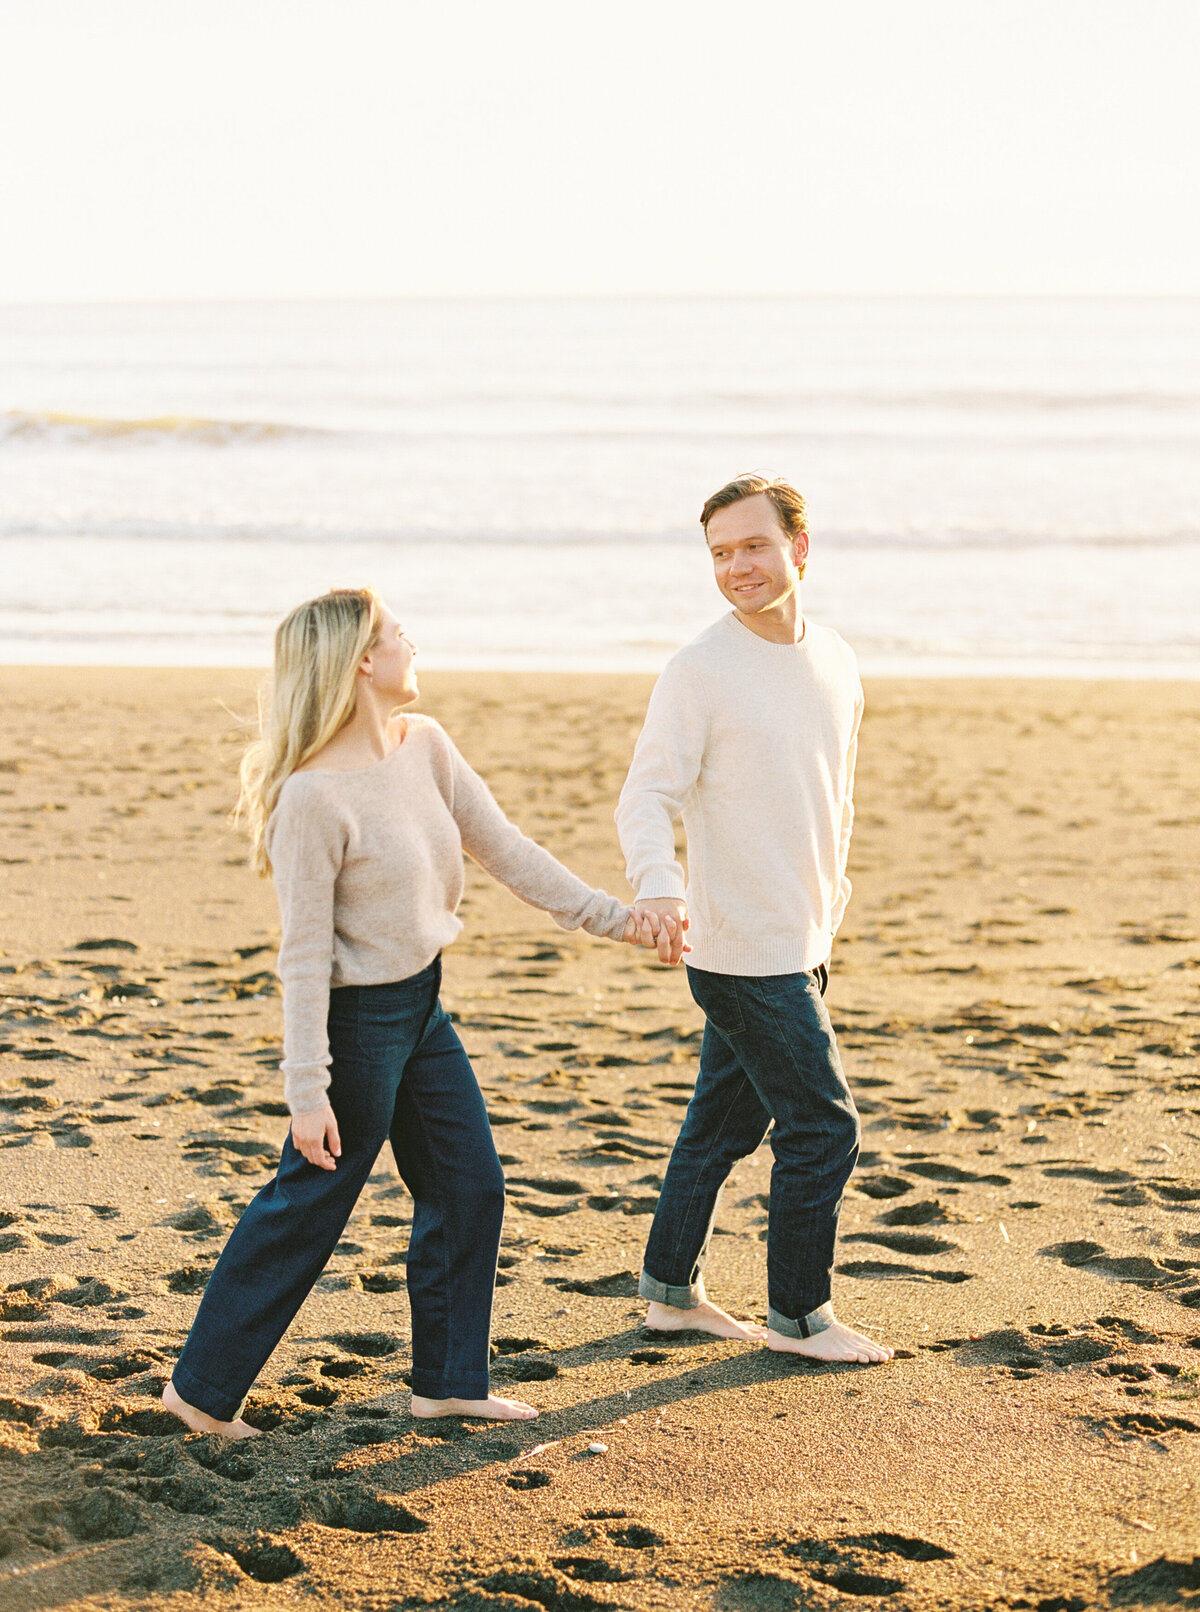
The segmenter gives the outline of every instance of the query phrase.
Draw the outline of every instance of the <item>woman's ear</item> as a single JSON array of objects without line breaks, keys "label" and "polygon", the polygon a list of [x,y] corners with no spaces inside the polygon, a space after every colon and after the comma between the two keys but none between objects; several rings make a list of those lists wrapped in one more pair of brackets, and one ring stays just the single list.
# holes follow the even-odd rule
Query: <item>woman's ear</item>
[{"label": "woman's ear", "polygon": [[373,681],[373,668],[371,655],[368,651],[362,658],[357,669],[357,676],[364,678],[368,682]]}]

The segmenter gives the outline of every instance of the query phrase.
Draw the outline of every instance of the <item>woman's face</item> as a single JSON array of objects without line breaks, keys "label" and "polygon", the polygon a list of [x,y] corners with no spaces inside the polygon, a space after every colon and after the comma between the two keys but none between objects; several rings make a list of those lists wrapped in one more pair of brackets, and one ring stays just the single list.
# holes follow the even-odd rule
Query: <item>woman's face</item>
[{"label": "woman's face", "polygon": [[363,659],[362,670],[369,676],[369,684],[374,692],[398,705],[410,703],[418,697],[419,691],[415,665],[416,649],[386,605],[382,610],[380,637]]}]

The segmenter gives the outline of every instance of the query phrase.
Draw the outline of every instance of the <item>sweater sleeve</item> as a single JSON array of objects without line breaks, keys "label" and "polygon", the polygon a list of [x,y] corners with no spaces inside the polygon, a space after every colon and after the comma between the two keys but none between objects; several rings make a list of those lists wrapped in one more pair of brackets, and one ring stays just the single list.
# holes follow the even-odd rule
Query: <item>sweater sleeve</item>
[{"label": "sweater sleeve", "polygon": [[330,1061],[327,1024],[333,957],[334,919],[334,889],[345,851],[345,832],[334,810],[315,788],[295,784],[284,789],[268,827],[268,847],[281,915],[281,942],[277,964],[283,987],[284,1035],[284,1097],[294,1118],[316,1110],[326,1101]]},{"label": "sweater sleeve", "polygon": [[854,819],[853,792],[859,732],[864,708],[864,695],[860,682],[857,691],[853,724],[845,762],[845,787],[842,804],[837,873],[838,882],[831,918],[831,932],[836,935],[847,908],[852,889],[851,882],[847,875],[848,858]]},{"label": "sweater sleeve", "polygon": [[645,720],[615,814],[619,838],[626,857],[628,879],[639,898],[674,897],[684,899],[687,877],[675,854],[674,824],[700,775],[708,731],[708,715],[703,693],[692,671],[675,659],[662,673],[651,695]]},{"label": "sweater sleeve", "polygon": [[484,869],[526,903],[549,913],[562,929],[582,928],[595,936],[621,941],[631,910],[602,890],[592,889],[508,820],[482,779],[473,771],[446,735],[452,761],[452,814],[458,826],[464,848]]}]

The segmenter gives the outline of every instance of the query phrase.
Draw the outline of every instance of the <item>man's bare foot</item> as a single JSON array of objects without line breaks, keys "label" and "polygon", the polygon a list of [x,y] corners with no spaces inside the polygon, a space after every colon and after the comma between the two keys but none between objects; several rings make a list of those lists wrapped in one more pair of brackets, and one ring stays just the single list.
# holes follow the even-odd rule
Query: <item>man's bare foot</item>
[{"label": "man's bare foot", "polygon": [[479,1417],[503,1421],[531,1420],[537,1417],[538,1411],[527,1403],[490,1395],[485,1399],[462,1399],[456,1398],[434,1399],[413,1394],[411,1400],[411,1410],[414,1417],[424,1419],[455,1415]]},{"label": "man's bare foot", "polygon": [[232,1421],[221,1421],[190,1405],[181,1398],[172,1381],[168,1381],[161,1396],[164,1407],[181,1419],[193,1433],[211,1434],[233,1439],[254,1438],[260,1436],[260,1431],[239,1418]]},{"label": "man's bare foot", "polygon": [[830,1327],[806,1339],[788,1337],[770,1328],[766,1334],[768,1348],[780,1352],[790,1352],[829,1362],[881,1363],[891,1359],[894,1353],[892,1348],[878,1343],[838,1321],[834,1321]]},{"label": "man's bare foot", "polygon": [[767,1336],[766,1329],[754,1324],[739,1321],[708,1301],[703,1301],[695,1307],[682,1309],[651,1300],[644,1324],[650,1330],[667,1332],[700,1331],[717,1337],[749,1341],[764,1340]]}]

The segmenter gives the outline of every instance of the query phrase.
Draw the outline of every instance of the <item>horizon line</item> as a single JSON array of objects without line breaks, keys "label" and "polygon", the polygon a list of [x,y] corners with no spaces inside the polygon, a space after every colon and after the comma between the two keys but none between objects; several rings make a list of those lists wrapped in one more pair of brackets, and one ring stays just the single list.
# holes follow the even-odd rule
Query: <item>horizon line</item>
[{"label": "horizon line", "polygon": [[243,306],[454,303],[573,302],[740,302],[799,301],[854,302],[985,301],[1156,302],[1200,300],[1200,288],[1188,290],[935,290],[876,291],[862,290],[759,290],[461,291],[168,294],[0,298],[0,311],[51,308]]}]

